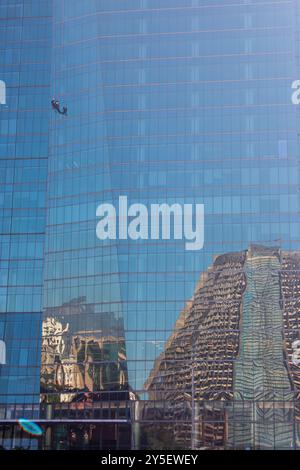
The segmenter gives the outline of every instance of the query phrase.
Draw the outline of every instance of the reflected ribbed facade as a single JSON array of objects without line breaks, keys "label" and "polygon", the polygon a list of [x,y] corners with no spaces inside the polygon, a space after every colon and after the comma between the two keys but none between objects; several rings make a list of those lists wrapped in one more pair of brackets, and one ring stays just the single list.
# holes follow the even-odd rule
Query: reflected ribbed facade
[{"label": "reflected ribbed facade", "polygon": [[[196,449],[298,448],[300,444],[299,425],[300,350],[299,199],[299,106],[292,102],[292,83],[300,78],[299,49],[300,0],[271,0],[243,2],[239,0],[4,0],[0,6],[0,167],[0,445],[6,448],[57,449]],[[184,239],[119,238],[102,240],[96,237],[97,207],[102,203],[117,205],[120,196],[126,196],[129,204],[205,204],[205,237],[203,250],[187,251]],[[17,424],[19,418],[34,419],[44,431],[41,437],[28,436]]]},{"label": "reflected ribbed facade", "polygon": [[246,252],[224,254],[217,257],[213,265],[199,283],[193,297],[181,314],[164,351],[156,362],[148,381],[145,385],[151,396],[170,401],[168,412],[162,415],[167,421],[179,421],[175,431],[176,441],[184,448],[215,448],[248,449],[299,448],[299,384],[297,380],[299,330],[295,324],[295,312],[291,305],[297,305],[299,298],[298,294],[300,252],[291,253],[265,247],[252,245]]}]

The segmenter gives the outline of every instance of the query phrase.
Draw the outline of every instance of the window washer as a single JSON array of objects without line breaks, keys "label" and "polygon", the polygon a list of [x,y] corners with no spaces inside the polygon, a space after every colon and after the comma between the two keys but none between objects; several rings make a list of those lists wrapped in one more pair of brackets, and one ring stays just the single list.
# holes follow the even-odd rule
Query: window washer
[{"label": "window washer", "polygon": [[52,107],[55,111],[56,110],[59,114],[67,116],[67,108],[68,107],[64,106],[62,111],[61,112],[60,106],[60,102],[57,100],[53,98],[51,101]]},{"label": "window washer", "polygon": [[51,102],[53,109],[54,109],[58,111],[59,111],[60,105],[58,100],[57,102],[57,100],[53,98]]}]

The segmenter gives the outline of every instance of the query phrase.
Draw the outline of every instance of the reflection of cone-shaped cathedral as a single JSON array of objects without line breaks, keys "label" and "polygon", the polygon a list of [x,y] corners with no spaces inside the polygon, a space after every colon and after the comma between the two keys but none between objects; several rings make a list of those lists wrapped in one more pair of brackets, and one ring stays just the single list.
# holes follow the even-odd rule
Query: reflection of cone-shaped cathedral
[{"label": "reflection of cone-shaped cathedral", "polygon": [[176,442],[183,447],[205,448],[209,447],[230,448],[291,448],[299,445],[298,439],[300,416],[300,408],[297,404],[300,386],[299,334],[300,312],[300,253],[282,251],[278,249],[259,246],[251,246],[246,252],[224,254],[217,257],[208,272],[203,275],[192,299],[181,314],[163,352],[157,360],[146,384],[150,397],[157,400],[167,400],[169,405],[164,418],[176,422],[174,431]]}]

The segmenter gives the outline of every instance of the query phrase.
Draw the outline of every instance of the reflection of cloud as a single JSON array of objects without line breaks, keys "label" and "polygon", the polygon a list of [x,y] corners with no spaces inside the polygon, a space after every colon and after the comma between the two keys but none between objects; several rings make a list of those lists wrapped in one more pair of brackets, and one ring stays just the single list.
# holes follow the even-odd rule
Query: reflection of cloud
[{"label": "reflection of cloud", "polygon": [[163,348],[163,342],[161,341],[156,341],[152,340],[154,341],[149,341],[149,343],[153,345],[156,348],[160,350],[164,349]]}]

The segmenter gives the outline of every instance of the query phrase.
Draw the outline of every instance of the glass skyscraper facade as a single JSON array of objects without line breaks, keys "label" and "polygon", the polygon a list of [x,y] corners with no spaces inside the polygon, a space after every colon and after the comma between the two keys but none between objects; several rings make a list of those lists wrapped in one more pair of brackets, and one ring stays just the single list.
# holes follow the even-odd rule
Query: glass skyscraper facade
[{"label": "glass skyscraper facade", "polygon": [[49,1],[24,1],[6,0],[0,2],[0,79],[4,85],[0,109],[0,198],[1,202],[0,231],[0,337],[2,353],[0,363],[0,397],[1,445],[6,448],[22,446],[36,448],[38,442],[31,439],[29,434],[21,436],[20,428],[14,425],[16,418],[23,416],[29,419],[36,419],[39,415],[40,387],[40,366],[41,344],[43,267],[46,215],[46,196],[49,131],[49,108],[52,7]]},{"label": "glass skyscraper facade", "polygon": [[[0,192],[1,196],[0,237],[0,443],[4,448],[77,449],[199,449],[298,448],[300,444],[300,381],[299,162],[300,108],[292,99],[294,82],[300,79],[299,46],[300,0],[3,0],[0,5],[0,76],[6,96],[0,100]],[[204,248],[188,251],[185,239],[144,236],[99,240],[96,233],[98,204],[119,205],[119,196],[126,196],[129,204],[180,204],[204,204]],[[21,430],[16,420],[26,417],[40,424],[44,434],[35,438]],[[118,213],[117,222],[124,226],[123,216]],[[56,108],[50,100],[60,101]]]}]

